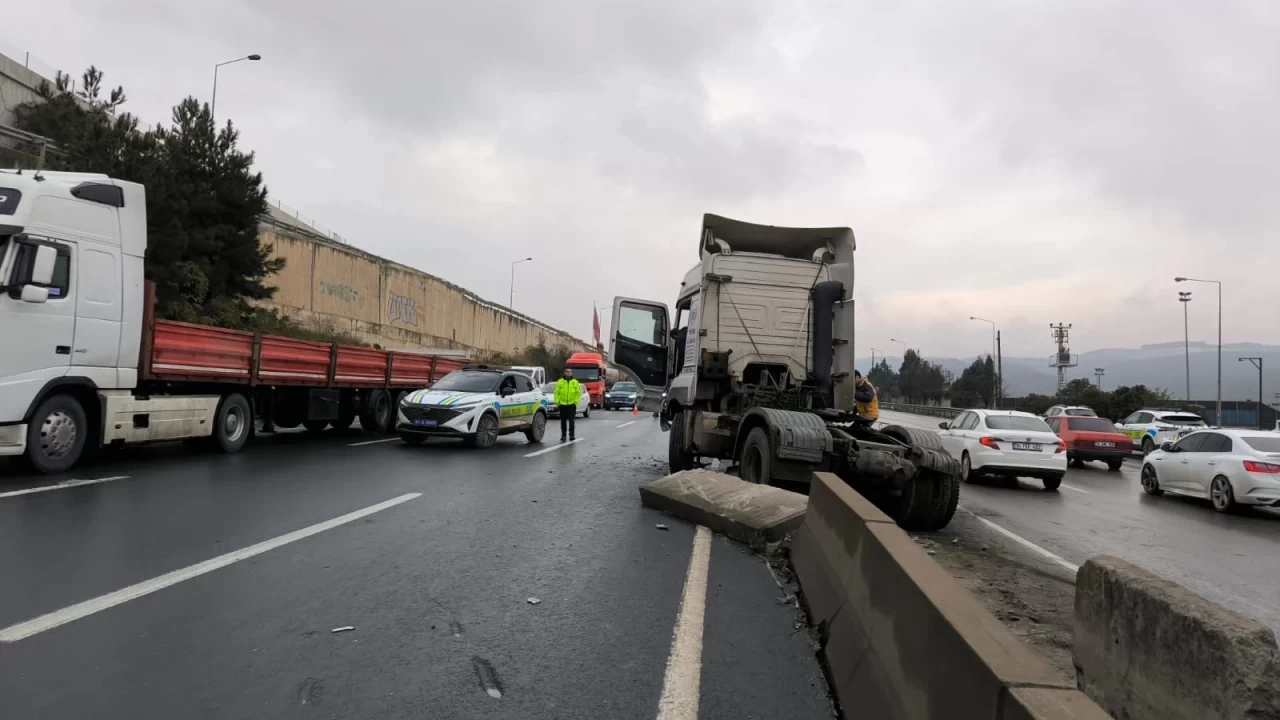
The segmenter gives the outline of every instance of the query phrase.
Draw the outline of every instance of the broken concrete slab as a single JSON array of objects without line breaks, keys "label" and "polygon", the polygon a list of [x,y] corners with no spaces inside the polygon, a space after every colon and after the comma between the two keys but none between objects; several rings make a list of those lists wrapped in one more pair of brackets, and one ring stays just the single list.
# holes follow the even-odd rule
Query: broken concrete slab
[{"label": "broken concrete slab", "polygon": [[778,488],[750,483],[729,475],[705,470],[686,470],[665,477],[640,487],[640,496],[644,505],[665,511],[675,516],[701,525],[757,548],[779,540],[799,526],[807,505],[807,498],[803,495]]},{"label": "broken concrete slab", "polygon": [[1079,687],[1112,715],[1137,720],[1189,720],[1205,718],[1228,720],[1280,717],[1280,652],[1273,632],[1261,623],[1220,606],[1179,585],[1116,557],[1100,556],[1088,560],[1077,573],[1073,651]]}]

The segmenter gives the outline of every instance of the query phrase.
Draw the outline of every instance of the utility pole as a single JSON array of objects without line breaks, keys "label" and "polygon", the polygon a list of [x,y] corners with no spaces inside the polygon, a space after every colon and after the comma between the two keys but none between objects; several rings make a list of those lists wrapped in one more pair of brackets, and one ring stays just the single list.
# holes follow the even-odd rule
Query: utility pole
[{"label": "utility pole", "polygon": [[1094,372],[1096,379],[1096,386],[1099,391],[1103,390],[1102,389],[1102,378],[1105,374],[1105,369],[1100,367],[1095,368]]},{"label": "utility pole", "polygon": [[1189,342],[1188,305],[1192,298],[1192,292],[1183,292],[1179,291],[1179,301],[1183,304],[1184,310],[1184,350],[1186,366],[1186,401],[1191,403],[1190,369],[1189,360]]},{"label": "utility pole", "polygon": [[1003,388],[1002,359],[1002,347],[1000,331],[997,331],[997,394],[1001,401],[997,408],[1002,410],[1002,402],[1004,393]]},{"label": "utility pole", "polygon": [[1216,284],[1218,292],[1218,322],[1217,395],[1216,404],[1217,424],[1222,427],[1222,285],[1221,281],[1189,278],[1185,277],[1176,277],[1174,282],[1195,282]]},{"label": "utility pole", "polygon": [[1059,392],[1065,387],[1065,368],[1074,367],[1079,363],[1073,360],[1069,349],[1069,332],[1073,325],[1070,324],[1051,324],[1052,336],[1057,345],[1057,352],[1049,366],[1057,369],[1057,388]]},{"label": "utility pole", "polygon": [[[1258,369],[1259,386],[1259,393],[1257,406],[1258,420],[1258,426],[1260,430],[1264,429],[1262,417],[1263,367],[1263,357],[1240,357],[1238,361],[1248,361]],[[1222,426],[1221,418],[1218,425]]]}]

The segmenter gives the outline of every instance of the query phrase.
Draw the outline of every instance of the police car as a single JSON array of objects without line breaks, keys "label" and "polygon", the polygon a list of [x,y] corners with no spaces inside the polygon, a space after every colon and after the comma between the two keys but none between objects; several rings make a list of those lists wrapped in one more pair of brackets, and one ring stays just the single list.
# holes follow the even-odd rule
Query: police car
[{"label": "police car", "polygon": [[1135,446],[1140,448],[1144,456],[1152,452],[1166,442],[1173,442],[1193,430],[1206,427],[1204,420],[1197,415],[1191,413],[1173,410],[1140,410],[1130,415],[1117,425],[1118,429],[1132,438]]},{"label": "police car", "polygon": [[468,445],[485,448],[494,445],[500,435],[522,432],[530,443],[542,442],[547,420],[546,402],[527,374],[506,368],[477,365],[449,373],[427,389],[408,393],[398,406],[397,431],[403,442],[416,445],[431,437],[459,437]]}]

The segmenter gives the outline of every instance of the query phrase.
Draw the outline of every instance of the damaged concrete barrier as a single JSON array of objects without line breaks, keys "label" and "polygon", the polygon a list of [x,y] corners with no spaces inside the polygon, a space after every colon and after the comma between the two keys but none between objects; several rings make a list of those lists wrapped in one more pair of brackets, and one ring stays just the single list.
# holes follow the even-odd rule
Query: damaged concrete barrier
[{"label": "damaged concrete barrier", "polygon": [[1280,718],[1280,657],[1273,632],[1261,623],[1217,605],[1183,587],[1115,557],[1101,556],[1088,560],[1077,573],[1073,651],[1079,687],[1113,715],[1134,720],[1224,720]]},{"label": "damaged concrete barrier", "polygon": [[642,503],[713,530],[757,548],[779,540],[799,526],[807,503],[805,496],[778,488],[745,482],[736,477],[705,470],[686,470],[665,477],[640,487]]},{"label": "damaged concrete barrier", "polygon": [[1070,683],[1059,679],[1047,663],[1007,630],[888,517],[832,473],[815,473],[806,514],[792,541],[791,559],[807,604],[811,622],[818,628],[833,690],[847,718],[907,720],[1104,720],[1108,716]]}]

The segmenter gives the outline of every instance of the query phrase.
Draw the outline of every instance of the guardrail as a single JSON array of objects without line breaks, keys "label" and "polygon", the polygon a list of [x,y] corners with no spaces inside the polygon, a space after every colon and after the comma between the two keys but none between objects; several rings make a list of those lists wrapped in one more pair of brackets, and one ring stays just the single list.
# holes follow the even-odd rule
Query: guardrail
[{"label": "guardrail", "polygon": [[964,409],[960,408],[935,406],[925,406],[905,404],[881,402],[880,407],[886,410],[914,414],[932,416],[944,418],[953,418],[960,414]]}]

